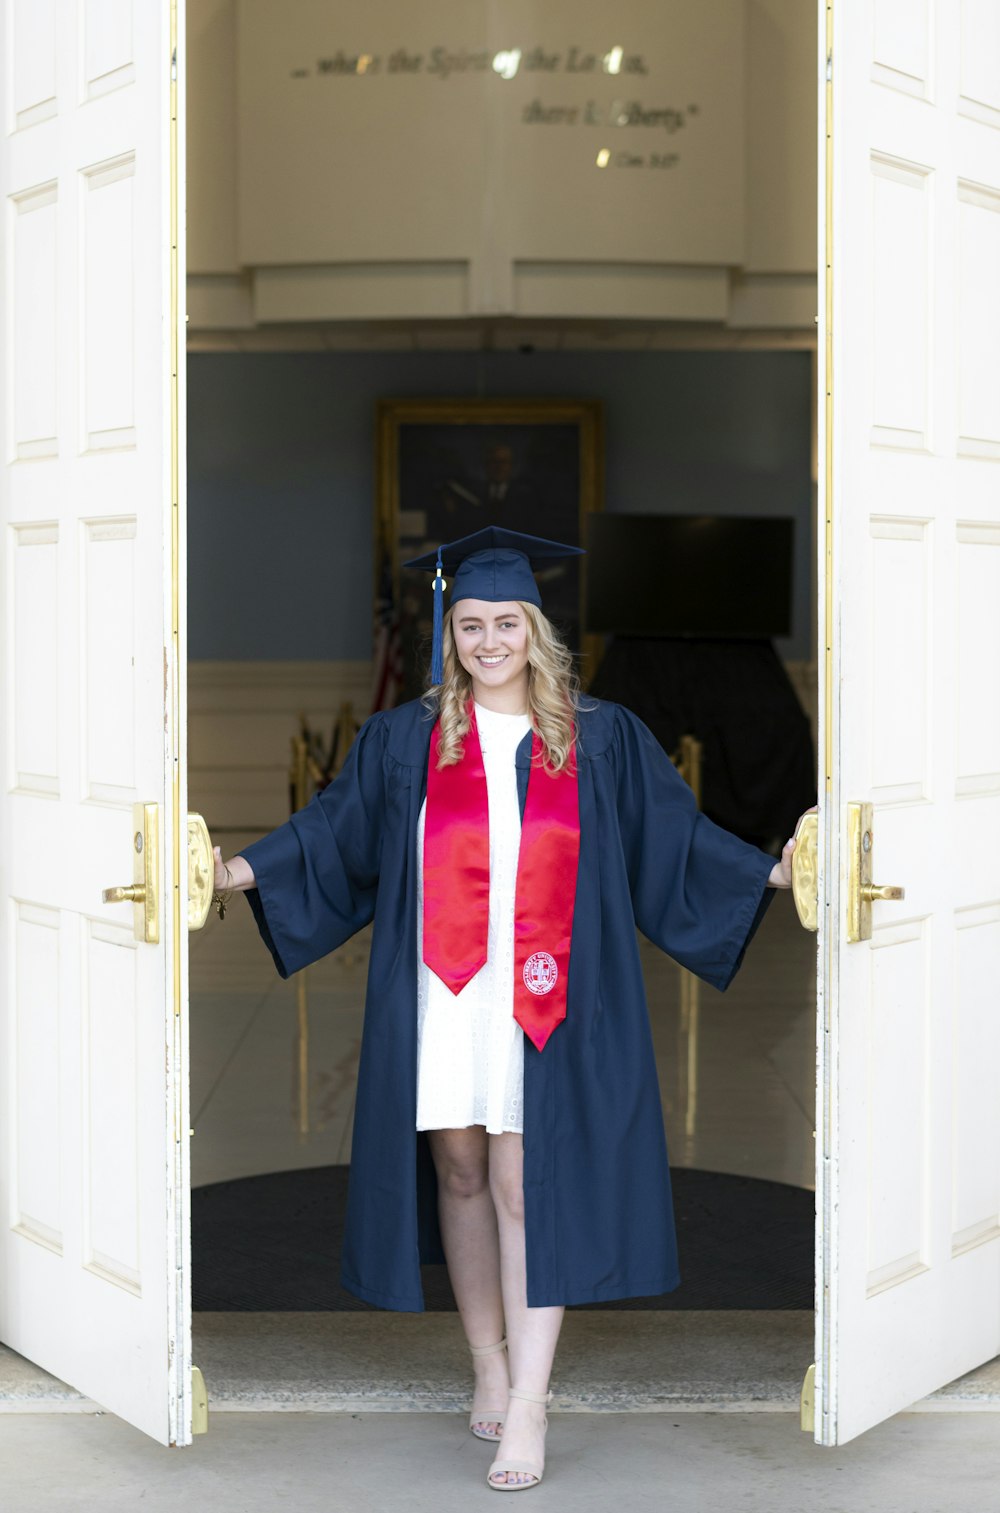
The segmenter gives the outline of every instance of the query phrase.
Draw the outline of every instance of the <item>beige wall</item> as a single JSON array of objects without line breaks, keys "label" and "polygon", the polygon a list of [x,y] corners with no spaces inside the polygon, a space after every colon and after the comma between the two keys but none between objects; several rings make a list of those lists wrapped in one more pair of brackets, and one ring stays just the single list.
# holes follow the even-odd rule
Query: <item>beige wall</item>
[{"label": "beige wall", "polygon": [[817,7],[809,0],[747,0],[747,232],[744,271],[749,275],[814,275],[816,267],[816,231]]},{"label": "beige wall", "polygon": [[196,275],[238,274],[240,267],[237,252],[236,147],[236,0],[187,0],[187,51],[188,73],[187,108],[187,250],[189,271]]},{"label": "beige wall", "polygon": [[265,662],[197,661],[189,663],[189,795],[191,808],[204,815],[211,829],[271,829],[288,817],[291,743],[300,729],[300,715],[328,741],[341,705],[349,701],[359,724],[371,710],[371,664],[366,661],[269,661]]},{"label": "beige wall", "polygon": [[[479,12],[465,0],[428,0],[428,5],[337,6],[297,0],[188,0],[188,237],[190,325],[193,331],[274,323],[512,315],[536,318],[686,320],[727,328],[808,329],[815,313],[815,7],[807,0],[631,0],[612,8],[603,0],[547,0],[545,8],[512,0],[498,12],[507,30],[555,48],[559,38],[607,35],[609,13],[627,41],[641,33],[649,74],[621,85],[620,94],[653,104],[680,103],[688,81],[711,124],[698,135],[693,117],[675,138],[628,127],[607,139],[649,151],[686,144],[678,170],[582,168],[579,147],[593,128],[519,125],[524,103],[615,94],[618,80],[573,80],[562,74],[504,80],[344,78],[290,82],[290,65],[370,36],[377,47],[464,36],[459,20]],[[407,192],[406,139],[417,128],[424,133],[420,192]],[[449,224],[439,168],[448,141],[447,171],[469,180]],[[468,189],[485,177],[504,187],[477,197]],[[384,166],[399,153],[404,169],[392,176]],[[486,113],[475,105],[490,84]],[[466,125],[455,141],[455,116]]]},{"label": "beige wall", "polygon": [[[212,832],[270,830],[288,817],[291,740],[298,733],[300,713],[327,739],[343,702],[350,700],[358,723],[370,713],[371,670],[368,662],[230,662],[189,663],[189,795],[191,808],[205,817]],[[786,668],[810,721],[814,746],[816,741],[817,668],[815,662],[786,662]]]}]

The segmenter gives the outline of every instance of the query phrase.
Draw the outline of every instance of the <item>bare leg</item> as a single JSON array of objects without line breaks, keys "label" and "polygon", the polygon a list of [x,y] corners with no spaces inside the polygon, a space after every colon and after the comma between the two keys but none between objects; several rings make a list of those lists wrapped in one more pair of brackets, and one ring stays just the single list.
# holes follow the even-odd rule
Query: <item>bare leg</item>
[{"label": "bare leg", "polygon": [[[504,1312],[500,1280],[500,1258],[496,1216],[488,1178],[488,1137],[483,1126],[429,1131],[428,1135],[438,1180],[440,1226],[449,1275],[468,1344],[479,1346],[497,1343],[504,1335]],[[477,1400],[498,1410],[506,1404],[509,1385],[507,1359],[503,1352],[475,1358],[476,1390],[472,1404],[475,1413]],[[488,1433],[499,1434],[499,1422],[484,1419],[476,1425]]]},{"label": "bare leg", "polygon": [[[523,1191],[523,1143],[521,1134],[507,1133],[489,1137],[489,1181],[499,1229],[501,1282],[506,1320],[512,1388],[542,1394],[546,1393],[564,1313],[562,1306],[534,1307],[527,1306],[525,1231]],[[509,1403],[499,1458],[544,1462],[544,1406],[513,1397]],[[497,1481],[532,1481],[528,1473],[498,1473]]]}]

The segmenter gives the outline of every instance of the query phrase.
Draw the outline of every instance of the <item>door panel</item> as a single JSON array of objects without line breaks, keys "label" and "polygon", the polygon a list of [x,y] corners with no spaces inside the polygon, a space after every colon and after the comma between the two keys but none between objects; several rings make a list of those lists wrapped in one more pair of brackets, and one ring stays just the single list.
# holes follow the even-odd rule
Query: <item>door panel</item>
[{"label": "door panel", "polygon": [[[0,1142],[0,1339],[165,1444],[190,1437],[190,1320],[188,1259],[184,868],[174,833],[184,807],[180,547],[180,375],[174,370],[181,317],[171,296],[183,273],[171,267],[171,164],[183,161],[171,139],[171,7],[126,0],[7,0],[0,9],[5,57],[0,154],[6,276],[0,303],[0,502],[3,562],[0,826],[0,1048],[4,1092]],[[132,905],[102,903],[102,889],[133,882],[136,802],[158,805],[159,944],[136,940]],[[178,433],[170,430],[175,384]]]},{"label": "door panel", "polygon": [[[1000,335],[1000,110],[1000,30],[992,4],[862,2],[834,6],[821,64],[832,54],[831,80],[820,116],[832,144],[822,172],[821,263],[831,265],[819,355],[830,396],[822,407],[823,502],[831,513],[821,566],[821,632],[828,644],[821,730],[825,763],[819,1052],[816,1439],[839,1444],[1000,1352],[1000,1129],[990,1075],[998,1045],[995,985],[1000,976],[1000,689],[995,670],[1000,621],[1000,390],[995,361]],[[847,805],[871,801],[874,881],[905,886],[905,899],[873,902],[871,940],[850,941],[846,925],[851,873]]]}]

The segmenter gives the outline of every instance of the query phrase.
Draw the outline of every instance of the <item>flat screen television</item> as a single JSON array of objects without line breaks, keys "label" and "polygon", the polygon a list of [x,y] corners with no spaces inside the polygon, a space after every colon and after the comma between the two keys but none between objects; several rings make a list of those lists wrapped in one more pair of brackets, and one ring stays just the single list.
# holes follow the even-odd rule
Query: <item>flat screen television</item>
[{"label": "flat screen television", "polygon": [[590,514],[586,521],[586,629],[592,633],[636,636],[707,637],[771,639],[791,634],[793,534],[795,521],[790,517],[746,517],[695,515]]}]

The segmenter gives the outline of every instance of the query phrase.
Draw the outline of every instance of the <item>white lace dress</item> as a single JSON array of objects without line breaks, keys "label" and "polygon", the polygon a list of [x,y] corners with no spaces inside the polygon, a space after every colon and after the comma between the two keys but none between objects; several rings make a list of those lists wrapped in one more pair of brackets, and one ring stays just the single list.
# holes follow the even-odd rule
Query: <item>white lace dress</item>
[{"label": "white lace dress", "polygon": [[523,1032],[513,1017],[514,901],[521,824],[516,781],[515,752],[531,725],[527,715],[497,714],[476,704],[476,716],[488,789],[490,885],[487,962],[456,996],[422,962],[424,805],[418,820],[418,1027],[417,1130],[483,1125],[489,1133],[522,1132]]}]

